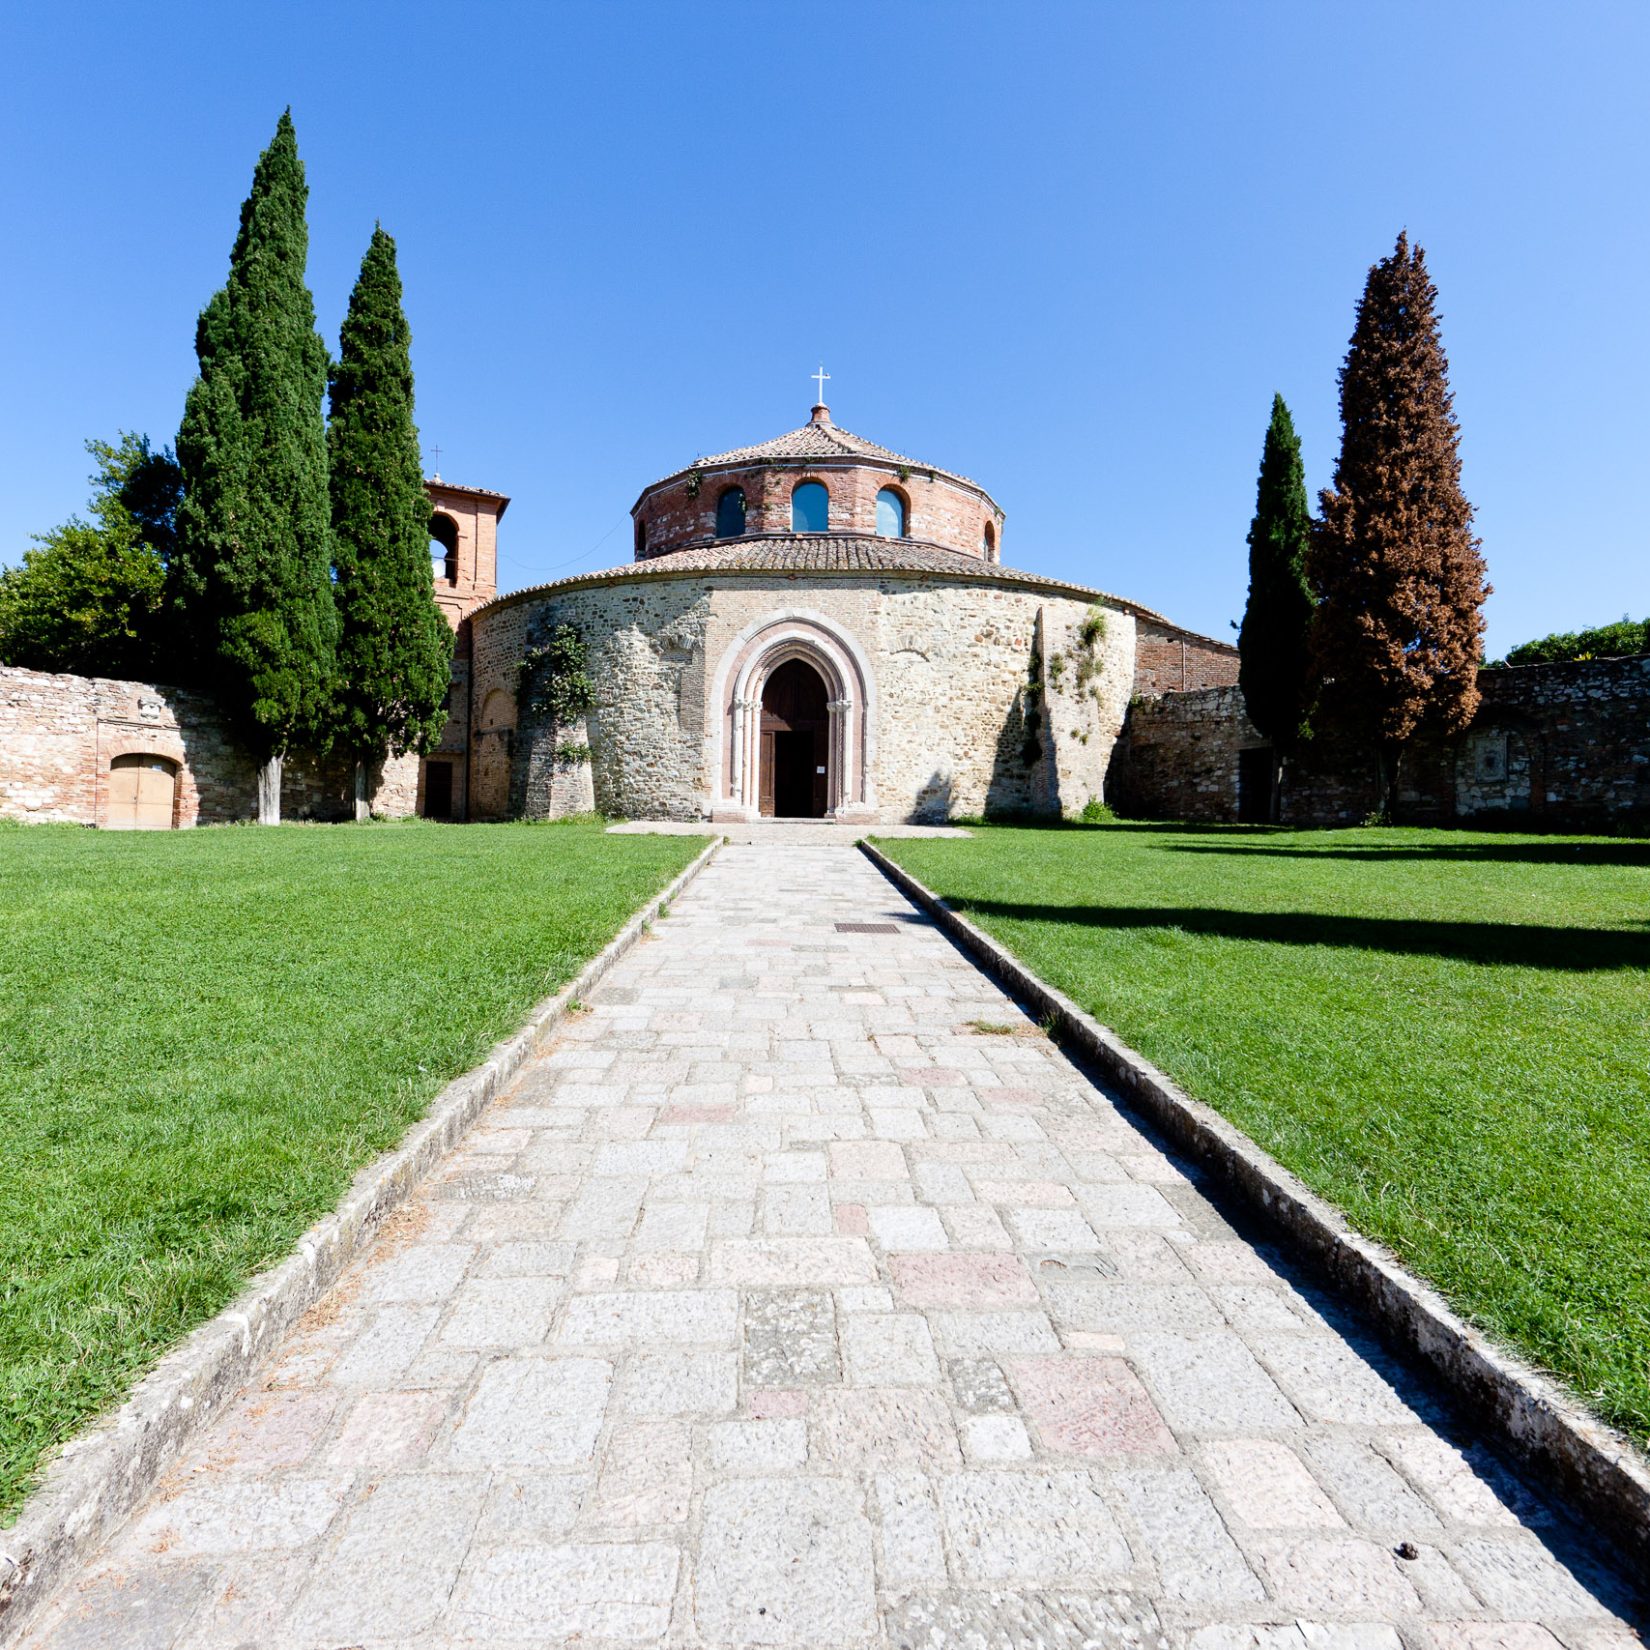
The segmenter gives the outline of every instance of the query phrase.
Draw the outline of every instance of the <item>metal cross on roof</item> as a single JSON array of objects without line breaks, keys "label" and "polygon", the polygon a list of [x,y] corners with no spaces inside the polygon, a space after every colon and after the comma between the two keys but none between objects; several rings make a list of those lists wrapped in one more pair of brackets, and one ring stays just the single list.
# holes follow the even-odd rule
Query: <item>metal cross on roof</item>
[{"label": "metal cross on roof", "polygon": [[818,392],[815,404],[824,405],[823,387],[824,382],[832,376],[825,372],[822,365],[816,375],[811,375],[816,381],[818,385]]},{"label": "metal cross on roof", "polygon": [[433,473],[433,479],[440,479],[440,457],[442,449],[438,446],[433,446],[431,449]]}]

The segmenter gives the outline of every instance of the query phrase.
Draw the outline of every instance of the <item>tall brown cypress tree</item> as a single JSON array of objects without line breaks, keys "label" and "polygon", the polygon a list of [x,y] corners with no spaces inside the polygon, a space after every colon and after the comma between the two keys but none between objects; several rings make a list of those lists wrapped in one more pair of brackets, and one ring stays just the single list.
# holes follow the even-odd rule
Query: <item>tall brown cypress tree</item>
[{"label": "tall brown cypress tree", "polygon": [[1402,752],[1424,719],[1454,732],[1468,725],[1479,703],[1476,676],[1483,628],[1482,603],[1490,592],[1469,505],[1460,486],[1459,438],[1436,311],[1437,291],[1426,270],[1423,251],[1400,234],[1393,254],[1371,267],[1340,380],[1343,439],[1332,486],[1320,493],[1322,519],[1314,526],[1307,573],[1318,601],[1311,640],[1321,719],[1370,747],[1378,762],[1382,809],[1390,815]]}]

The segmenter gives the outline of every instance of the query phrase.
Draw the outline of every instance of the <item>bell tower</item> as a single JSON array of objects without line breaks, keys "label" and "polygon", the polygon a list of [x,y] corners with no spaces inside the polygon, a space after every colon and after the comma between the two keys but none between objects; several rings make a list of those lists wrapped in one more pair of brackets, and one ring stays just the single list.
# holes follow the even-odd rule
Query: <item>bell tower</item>
[{"label": "bell tower", "polygon": [[431,531],[432,576],[435,600],[455,630],[473,610],[491,600],[497,594],[497,526],[511,500],[499,492],[451,484],[436,477],[424,483],[432,508]]}]

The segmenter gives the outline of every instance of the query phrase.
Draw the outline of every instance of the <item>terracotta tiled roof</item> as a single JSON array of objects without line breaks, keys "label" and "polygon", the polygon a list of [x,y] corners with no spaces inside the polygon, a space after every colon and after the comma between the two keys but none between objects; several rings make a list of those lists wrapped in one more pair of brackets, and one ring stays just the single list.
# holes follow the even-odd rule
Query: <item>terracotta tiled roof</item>
[{"label": "terracotta tiled roof", "polygon": [[1167,624],[1161,615],[1136,603],[1088,587],[986,562],[982,558],[923,541],[870,537],[847,533],[788,534],[727,540],[652,557],[613,568],[577,574],[496,597],[487,608],[579,585],[710,574],[755,575],[792,574],[838,575],[925,574],[1057,591],[1101,602],[1116,609]]},{"label": "terracotta tiled roof", "polygon": [[866,536],[849,533],[783,534],[732,539],[648,557],[636,563],[637,567],[672,571],[877,572],[908,571],[976,576],[1001,571],[979,557],[924,541]]},{"label": "terracotta tiled roof", "polygon": [[984,493],[985,489],[971,478],[909,457],[832,424],[828,420],[812,422],[762,443],[733,449],[701,458],[644,489],[644,493],[691,469],[765,462],[838,462],[859,458],[907,468],[913,472],[942,476]]},{"label": "terracotta tiled roof", "polygon": [[821,459],[866,458],[908,467],[915,471],[932,471],[975,486],[980,485],[969,478],[908,457],[832,424],[811,422],[801,427],[754,446],[734,449],[700,459],[700,466],[730,464],[767,459]]},{"label": "terracotta tiled roof", "polygon": [[510,500],[508,496],[496,490],[477,487],[448,481],[437,476],[424,478],[425,487],[472,496],[500,500],[502,505],[498,513],[501,518]]}]

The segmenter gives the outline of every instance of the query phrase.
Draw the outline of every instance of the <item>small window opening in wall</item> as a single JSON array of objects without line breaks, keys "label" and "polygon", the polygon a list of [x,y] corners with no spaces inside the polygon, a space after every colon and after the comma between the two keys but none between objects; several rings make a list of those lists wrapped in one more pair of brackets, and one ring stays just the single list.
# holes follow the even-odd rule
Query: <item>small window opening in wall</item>
[{"label": "small window opening in wall", "polygon": [[634,549],[637,557],[645,556],[647,545],[646,523],[644,519],[638,518],[635,524],[634,539]]},{"label": "small window opening in wall", "polygon": [[803,481],[792,492],[792,532],[824,532],[828,530],[829,507],[828,491],[824,485],[815,481]]},{"label": "small window opening in wall", "polygon": [[907,531],[906,503],[901,494],[892,488],[882,488],[876,496],[876,530],[878,537],[905,538]]},{"label": "small window opening in wall", "polygon": [[985,559],[989,561],[996,561],[996,536],[994,526],[988,521],[984,526],[983,533],[982,548]]},{"label": "small window opening in wall", "polygon": [[746,496],[742,487],[732,486],[723,491],[717,500],[715,536],[719,539],[741,536],[745,533],[746,515]]},{"label": "small window opening in wall", "polygon": [[458,526],[452,518],[442,513],[434,513],[431,518],[430,529],[432,566],[436,571],[436,576],[442,578],[449,584],[456,584],[459,578],[458,559]]}]

